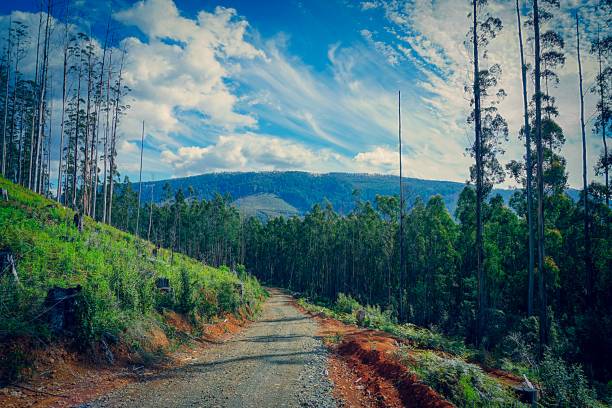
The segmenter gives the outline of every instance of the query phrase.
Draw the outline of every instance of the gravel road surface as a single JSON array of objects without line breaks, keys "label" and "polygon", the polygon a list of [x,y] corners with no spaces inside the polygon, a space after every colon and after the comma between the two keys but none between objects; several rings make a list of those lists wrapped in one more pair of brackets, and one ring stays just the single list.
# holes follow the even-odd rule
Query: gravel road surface
[{"label": "gravel road surface", "polygon": [[260,319],[240,334],[221,344],[214,345],[204,351],[193,363],[173,370],[169,370],[140,382],[124,387],[83,406],[90,408],[115,407],[278,407],[337,407],[332,395],[332,386],[327,376],[326,365],[327,353],[320,339],[315,336],[317,325],[313,320],[303,315],[290,303],[292,298],[274,290],[269,300],[265,303]]}]

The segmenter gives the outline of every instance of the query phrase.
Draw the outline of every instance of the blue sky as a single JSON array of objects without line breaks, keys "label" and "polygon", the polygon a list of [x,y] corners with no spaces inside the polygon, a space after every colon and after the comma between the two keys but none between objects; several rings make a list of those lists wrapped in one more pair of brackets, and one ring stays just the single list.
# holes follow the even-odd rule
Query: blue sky
[{"label": "blue sky", "polygon": [[[413,177],[466,181],[471,160],[465,153],[473,131],[464,121],[469,107],[463,86],[469,79],[469,55],[463,43],[468,24],[469,3],[458,0],[376,0],[192,1],[178,0],[112,1],[72,0],[72,21],[76,29],[93,32],[100,42],[109,14],[115,35],[115,47],[127,48],[126,82],[133,90],[126,100],[132,107],[120,125],[121,141],[119,155],[120,172],[137,178],[140,123],[146,121],[144,179],[157,179],[217,171],[289,170],[397,173],[397,91],[401,89],[405,174]],[[509,95],[499,107],[509,123],[511,134],[501,163],[520,158],[523,148],[516,135],[522,119],[515,18],[511,1],[491,1],[491,8],[502,18],[505,27],[500,36],[491,43],[488,63],[500,62],[504,71],[503,86]],[[572,186],[580,184],[580,144],[578,122],[576,63],[572,46],[572,14],[575,9],[590,7],[588,1],[565,2],[556,24],[566,35],[569,59],[560,73],[562,83],[553,92],[558,101],[567,141],[565,149]],[[0,31],[6,26],[9,14],[37,26],[37,0],[4,1],[0,6]],[[589,123],[589,154],[593,161],[600,149],[601,139],[591,133]],[[594,61],[584,60],[587,87],[595,71]],[[594,99],[587,94],[587,117],[593,109]],[[584,24],[589,29],[590,12]],[[54,17],[63,17],[58,9]]]}]

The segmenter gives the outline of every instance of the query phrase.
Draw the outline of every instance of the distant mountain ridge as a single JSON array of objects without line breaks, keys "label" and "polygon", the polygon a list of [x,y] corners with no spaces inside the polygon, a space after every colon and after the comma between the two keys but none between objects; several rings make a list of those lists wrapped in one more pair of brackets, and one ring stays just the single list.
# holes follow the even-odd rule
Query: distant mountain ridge
[{"label": "distant mountain ridge", "polygon": [[[297,171],[276,171],[274,172],[240,172],[210,173],[194,176],[143,183],[143,187],[153,185],[153,200],[158,203],[164,200],[163,186],[168,182],[173,192],[182,189],[187,196],[191,186],[195,198],[212,198],[216,194],[229,195],[239,209],[248,214],[264,218],[277,216],[304,215],[315,204],[329,201],[335,210],[345,215],[353,209],[355,200],[353,191],[358,190],[362,200],[373,201],[377,195],[397,195],[399,191],[399,180],[398,176],[386,175],[346,173],[333,173],[319,174]],[[404,178],[404,189],[407,204],[411,205],[418,196],[426,202],[433,195],[441,195],[449,211],[454,214],[458,197],[465,184],[458,182]],[[500,194],[507,203],[514,190],[510,189],[494,189],[492,195]],[[149,199],[150,189],[144,187],[145,200]],[[134,188],[138,188],[137,182]]]}]

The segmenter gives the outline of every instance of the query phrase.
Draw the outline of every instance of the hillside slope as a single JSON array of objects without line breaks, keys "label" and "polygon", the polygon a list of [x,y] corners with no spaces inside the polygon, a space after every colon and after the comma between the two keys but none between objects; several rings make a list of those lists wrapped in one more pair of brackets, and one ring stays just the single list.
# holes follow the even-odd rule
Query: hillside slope
[{"label": "hillside slope", "polygon": [[280,198],[273,194],[258,194],[243,197],[236,200],[233,203],[239,210],[242,215],[249,217],[256,217],[262,220],[273,218],[280,216],[288,217],[300,215],[300,211]]},{"label": "hillside slope", "polygon": [[[151,243],[85,217],[82,233],[73,223],[74,212],[40,196],[0,178],[0,188],[8,190],[9,201],[0,201],[0,253],[11,254],[16,262],[17,281],[12,273],[0,273],[0,381],[19,377],[32,361],[29,356],[31,348],[61,340],[78,349],[101,354],[112,360],[112,345],[136,358],[145,360],[169,345],[166,341],[155,343],[155,339],[171,337],[173,330],[166,322],[166,313],[177,312],[185,316],[197,327],[227,313],[250,315],[257,310],[265,293],[256,280],[243,272],[239,276],[225,268],[212,268],[185,256],[162,249],[156,254]],[[47,299],[51,288],[68,288],[71,294],[62,300]]]},{"label": "hillside slope", "polygon": [[[399,177],[388,175],[342,173],[315,174],[297,171],[284,171],[282,172],[255,172],[211,173],[183,178],[177,178],[145,183],[153,186],[154,200],[159,203],[165,200],[164,184],[168,183],[173,192],[180,188],[187,194],[191,186],[196,197],[210,199],[216,194],[230,195],[239,208],[245,203],[250,214],[259,210],[283,213],[287,206],[294,207],[303,215],[315,204],[329,201],[335,210],[345,214],[354,208],[355,198],[352,193],[357,189],[362,200],[373,201],[377,195],[398,195]],[[410,206],[418,196],[425,202],[433,195],[441,195],[449,212],[454,213],[459,194],[466,184],[458,182],[404,178],[404,186],[407,202]],[[494,189],[492,195],[501,194],[506,203],[514,190],[502,189]],[[281,200],[274,203],[262,203],[256,198],[263,195],[273,195]],[[575,197],[575,190],[568,190],[570,196]],[[145,187],[146,195],[151,191]],[[133,189],[139,189],[137,183]]]}]

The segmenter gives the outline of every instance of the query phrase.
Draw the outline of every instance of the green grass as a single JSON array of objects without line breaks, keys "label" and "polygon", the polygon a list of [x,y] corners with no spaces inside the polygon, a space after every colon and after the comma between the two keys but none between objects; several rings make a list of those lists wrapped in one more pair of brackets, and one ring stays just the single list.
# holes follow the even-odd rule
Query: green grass
[{"label": "green grass", "polygon": [[[104,336],[115,337],[138,347],[139,337],[129,338],[143,323],[162,322],[161,311],[165,308],[174,310],[187,316],[194,322],[209,322],[226,313],[236,313],[242,310],[248,314],[256,313],[266,293],[257,281],[242,270],[237,274],[230,272],[228,268],[212,268],[185,256],[162,249],[156,258],[153,254],[153,245],[134,236],[86,218],[83,231],[79,232],[73,225],[74,212],[0,177],[0,187],[8,190],[9,202],[0,201],[0,250],[9,250],[15,254],[20,283],[16,283],[9,273],[0,277],[0,345],[9,344],[17,339],[34,339],[47,343],[54,340],[46,322],[43,304],[48,289],[54,286],[69,287],[82,286],[78,309],[79,325],[74,341],[84,348],[91,347]],[[168,278],[173,289],[170,294],[162,294],[155,288],[155,280],[161,277]],[[241,280],[244,286],[243,297],[235,289]]]},{"label": "green grass", "polygon": [[406,340],[413,346],[417,348],[437,350],[465,358],[471,357],[474,352],[467,347],[461,339],[451,338],[434,331],[408,323],[400,324],[395,322],[390,311],[383,311],[377,306],[361,306],[355,299],[340,293],[337,300],[333,305],[315,304],[309,303],[307,299],[301,298],[297,302],[307,310],[316,313],[320,313],[348,324],[357,324],[356,314],[358,310],[362,309],[366,312],[363,326],[387,332],[401,339]]}]

